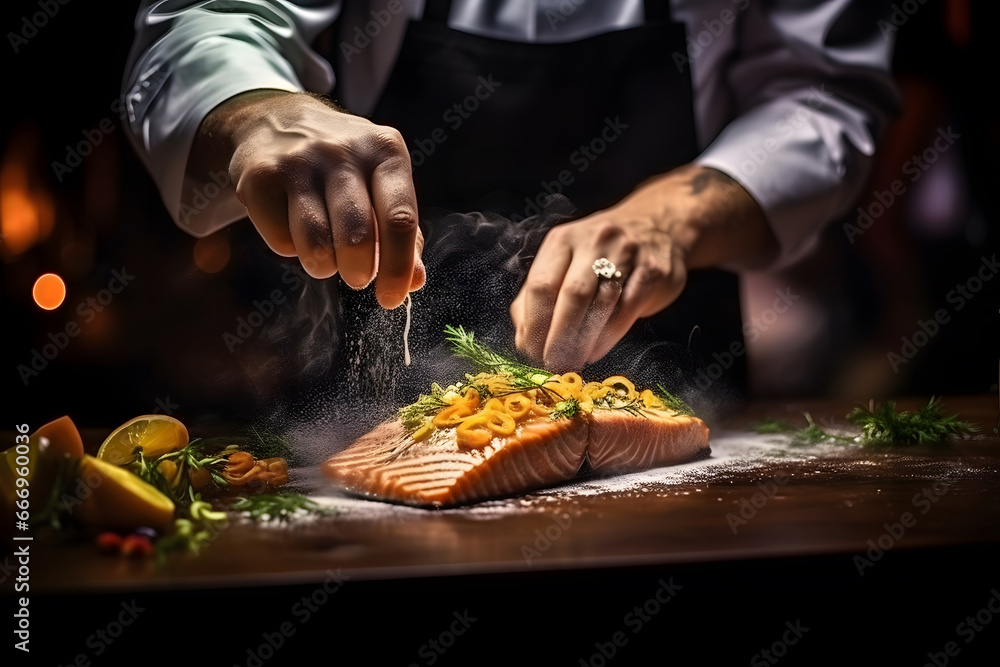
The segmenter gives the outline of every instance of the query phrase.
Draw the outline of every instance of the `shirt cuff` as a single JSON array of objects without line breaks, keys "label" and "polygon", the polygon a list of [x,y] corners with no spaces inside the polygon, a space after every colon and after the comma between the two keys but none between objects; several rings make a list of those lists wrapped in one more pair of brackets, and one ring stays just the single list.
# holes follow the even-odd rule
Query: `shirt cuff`
[{"label": "shirt cuff", "polygon": [[781,252],[776,265],[786,266],[800,259],[813,248],[820,233],[827,224],[847,211],[858,196],[867,178],[875,148],[875,141],[860,115],[849,107],[827,99],[823,101],[824,112],[820,112],[806,100],[776,100],[748,112],[729,124],[696,160],[696,164],[723,172],[739,183],[761,207],[780,246]]}]

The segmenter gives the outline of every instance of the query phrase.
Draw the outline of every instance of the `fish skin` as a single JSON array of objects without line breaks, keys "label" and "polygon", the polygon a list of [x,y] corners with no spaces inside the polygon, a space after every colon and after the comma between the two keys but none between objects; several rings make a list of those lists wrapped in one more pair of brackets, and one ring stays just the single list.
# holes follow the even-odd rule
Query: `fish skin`
[{"label": "fish skin", "polygon": [[593,414],[552,421],[544,416],[523,423],[512,436],[498,436],[483,450],[463,450],[458,446],[455,429],[436,430],[427,439],[415,444],[399,420],[383,423],[322,464],[323,473],[348,492],[370,498],[418,506],[445,508],[519,494],[574,479],[587,462],[598,472],[627,472],[683,462],[708,453],[708,428],[701,419],[652,410],[640,417],[617,411],[595,410]]}]

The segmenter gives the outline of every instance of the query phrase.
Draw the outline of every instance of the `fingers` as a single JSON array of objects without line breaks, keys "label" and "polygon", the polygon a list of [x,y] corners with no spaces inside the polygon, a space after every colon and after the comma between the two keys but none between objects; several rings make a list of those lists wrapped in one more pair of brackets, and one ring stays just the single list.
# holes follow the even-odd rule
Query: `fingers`
[{"label": "fingers", "polygon": [[333,239],[325,202],[312,188],[289,194],[288,200],[288,229],[301,264],[308,274],[314,278],[321,279],[328,278],[337,272],[338,266],[333,250]]},{"label": "fingers", "polygon": [[234,175],[236,182],[236,195],[240,202],[247,208],[248,216],[270,249],[280,256],[288,257],[296,255],[295,246],[289,230],[288,215],[288,199],[283,188],[273,187],[271,180],[262,170],[254,170]]},{"label": "fingers", "polygon": [[561,235],[552,230],[543,242],[530,269],[524,285],[512,304],[511,313],[515,328],[515,344],[517,348],[533,359],[542,360],[545,349],[557,295],[573,257],[571,248],[562,242]]},{"label": "fingers", "polygon": [[328,246],[336,259],[336,267],[345,283],[353,289],[362,289],[370,283],[376,274],[377,238],[374,215],[366,181],[359,171],[348,165],[332,171],[326,184],[326,202],[332,231]]},{"label": "fingers", "polygon": [[[510,308],[516,329],[515,343],[522,352],[542,362],[544,367],[554,372],[577,370],[607,354],[639,319],[658,312],[674,301],[683,289],[686,276],[682,255],[672,246],[640,244],[619,225],[584,220],[554,229],[544,240],[523,287]],[[592,265],[602,257],[613,263],[620,276],[608,278],[596,274]]]},{"label": "fingers", "polygon": [[622,339],[638,319],[653,315],[674,302],[683,290],[686,283],[686,268],[679,251],[675,248],[662,264],[641,264],[632,270],[623,288],[615,310],[605,323],[602,335],[595,339],[596,343],[587,359],[587,363],[593,363],[608,354],[617,342]]},{"label": "fingers", "polygon": [[587,360],[596,338],[600,337],[604,325],[617,303],[620,290],[607,279],[601,279],[595,273],[592,267],[594,259],[577,252],[573,257],[557,297],[542,358],[546,367],[557,372],[580,369]]},{"label": "fingers", "polygon": [[424,269],[418,255],[422,249],[423,238],[419,231],[418,212],[409,159],[402,139],[396,131],[383,135],[382,158],[374,169],[371,180],[371,193],[378,233],[378,277],[376,281],[376,297],[384,308],[395,308],[401,304],[416,280],[422,286],[424,278]]}]

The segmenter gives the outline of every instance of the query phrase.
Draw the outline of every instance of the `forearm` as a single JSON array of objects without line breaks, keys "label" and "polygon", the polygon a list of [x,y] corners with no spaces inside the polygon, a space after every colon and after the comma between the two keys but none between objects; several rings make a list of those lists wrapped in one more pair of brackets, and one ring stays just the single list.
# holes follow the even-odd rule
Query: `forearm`
[{"label": "forearm", "polygon": [[714,169],[688,164],[646,182],[618,206],[652,206],[653,222],[670,235],[682,253],[687,267],[692,269],[718,267],[734,270],[764,269],[779,256],[779,244],[761,208],[745,189],[727,175]]}]

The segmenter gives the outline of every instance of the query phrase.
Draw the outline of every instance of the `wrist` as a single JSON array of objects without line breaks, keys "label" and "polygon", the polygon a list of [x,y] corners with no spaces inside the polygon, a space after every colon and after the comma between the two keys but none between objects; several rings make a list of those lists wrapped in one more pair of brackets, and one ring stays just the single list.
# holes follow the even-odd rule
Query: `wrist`
[{"label": "wrist", "polygon": [[238,146],[262,122],[261,104],[271,99],[296,94],[291,92],[273,89],[260,89],[245,92],[230,98],[215,107],[202,121],[197,131],[188,157],[187,174],[195,179],[206,180],[209,174],[221,171],[228,172],[231,159]]},{"label": "wrist", "polygon": [[659,190],[660,207],[656,224],[669,234],[681,253],[687,267],[692,269],[718,267],[730,270],[746,270],[764,268],[775,260],[779,253],[779,246],[763,211],[750,194],[736,181],[721,171],[688,163],[643,185]]}]

